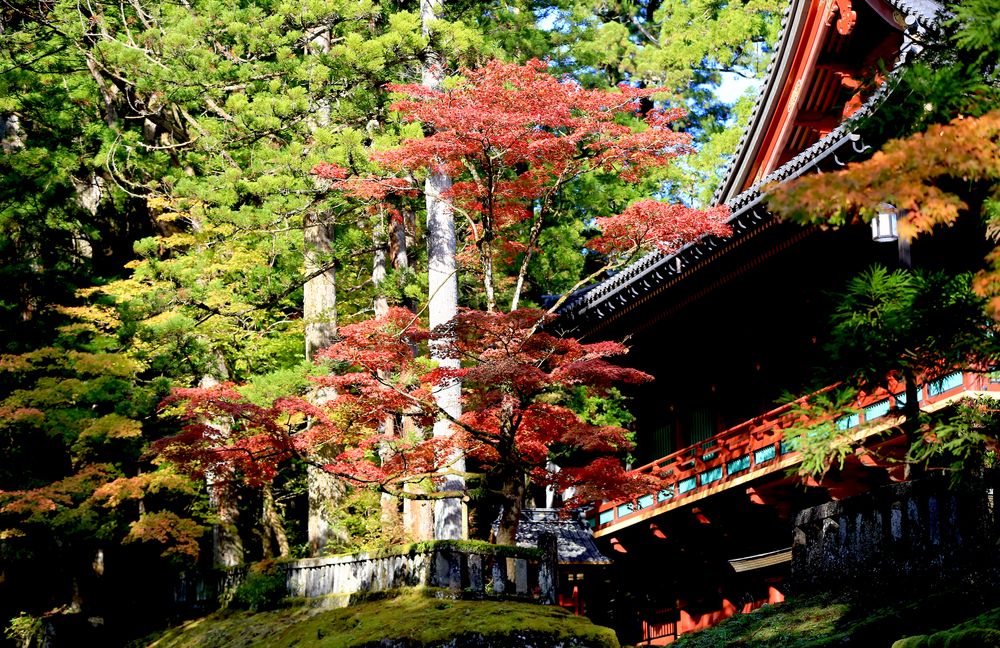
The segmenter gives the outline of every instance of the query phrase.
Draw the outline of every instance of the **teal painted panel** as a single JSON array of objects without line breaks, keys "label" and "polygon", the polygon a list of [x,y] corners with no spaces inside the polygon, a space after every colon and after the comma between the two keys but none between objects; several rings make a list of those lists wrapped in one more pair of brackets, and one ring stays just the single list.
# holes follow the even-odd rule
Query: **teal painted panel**
[{"label": "teal painted panel", "polygon": [[851,414],[837,419],[836,424],[838,429],[845,430],[858,426],[860,422],[860,418],[858,414]]},{"label": "teal painted panel", "polygon": [[599,512],[598,524],[602,525],[609,524],[614,520],[614,511],[611,509]]},{"label": "teal painted panel", "polygon": [[774,459],[776,455],[776,450],[774,445],[772,444],[754,452],[754,464],[760,464]]},{"label": "teal painted panel", "polygon": [[637,502],[640,509],[649,507],[649,506],[653,505],[654,501],[653,495],[649,494],[638,498]]},{"label": "teal painted panel", "polygon": [[[902,408],[906,405],[906,395],[905,391],[900,393],[892,395],[896,401],[897,407]],[[917,401],[918,403],[922,402],[923,398],[923,390],[919,389],[917,392]]]},{"label": "teal painted panel", "polygon": [[586,524],[592,529],[596,528],[598,522],[596,518],[590,517],[591,518],[586,518]]},{"label": "teal painted panel", "polygon": [[617,517],[623,517],[635,511],[635,507],[630,503],[626,503],[618,506],[617,509]]},{"label": "teal painted panel", "polygon": [[865,408],[865,418],[866,422],[875,420],[885,415],[889,412],[891,405],[890,399],[885,399]]},{"label": "teal painted panel", "polygon": [[928,392],[931,397],[936,396],[955,388],[960,387],[963,382],[963,376],[962,372],[955,372],[935,381],[931,382],[928,386]]},{"label": "teal painted panel", "polygon": [[697,480],[694,476],[686,479],[679,481],[677,485],[678,494],[682,494],[689,491],[694,489],[697,485]]},{"label": "teal painted panel", "polygon": [[716,450],[705,454],[701,456],[702,461],[707,462],[717,457],[719,453],[718,450]]},{"label": "teal painted panel", "polygon": [[727,474],[732,475],[750,468],[750,455],[748,454],[731,461],[726,464],[726,468]]},{"label": "teal painted panel", "polygon": [[790,439],[783,439],[779,445],[779,452],[783,455],[798,451],[801,443],[801,439],[797,437]]},{"label": "teal painted panel", "polygon": [[669,488],[659,491],[657,498],[660,503],[667,500],[673,498],[674,495],[673,490],[674,486],[670,486]]},{"label": "teal painted panel", "polygon": [[703,485],[712,483],[721,479],[723,475],[722,465],[705,471],[699,474],[701,484]]}]

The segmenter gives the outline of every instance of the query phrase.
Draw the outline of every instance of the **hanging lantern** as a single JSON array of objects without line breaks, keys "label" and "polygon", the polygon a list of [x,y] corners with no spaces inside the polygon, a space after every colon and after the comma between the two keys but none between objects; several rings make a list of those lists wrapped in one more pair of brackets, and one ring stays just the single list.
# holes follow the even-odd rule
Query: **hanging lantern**
[{"label": "hanging lantern", "polygon": [[878,211],[875,217],[871,222],[873,242],[892,242],[898,240],[897,223],[897,211],[895,207],[886,203],[882,203],[878,205]]}]

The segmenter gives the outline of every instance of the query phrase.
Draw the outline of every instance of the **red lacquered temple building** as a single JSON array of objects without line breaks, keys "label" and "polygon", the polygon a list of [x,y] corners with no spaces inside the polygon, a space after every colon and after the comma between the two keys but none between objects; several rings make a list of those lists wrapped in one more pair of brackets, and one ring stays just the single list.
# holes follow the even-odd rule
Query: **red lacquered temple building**
[{"label": "red lacquered temple building", "polygon": [[[607,600],[590,608],[612,610],[611,624],[626,629],[625,641],[664,645],[683,633],[706,627],[728,616],[783,599],[792,551],[792,516],[797,511],[902,479],[902,465],[876,460],[906,448],[902,437],[879,434],[899,423],[901,386],[865,398],[861,415],[840,421],[846,433],[857,427],[857,442],[882,445],[881,452],[856,454],[821,483],[797,477],[794,468],[802,459],[782,434],[790,424],[791,408],[778,406],[783,393],[805,393],[813,369],[823,364],[823,340],[834,297],[853,275],[877,262],[890,267],[898,262],[896,246],[873,242],[871,230],[861,227],[831,231],[777,222],[767,211],[762,188],[806,174],[826,172],[871,155],[883,141],[866,141],[864,121],[892,99],[893,83],[901,68],[920,51],[921,38],[936,26],[940,5],[924,0],[793,0],[785,15],[780,40],[751,119],[715,200],[731,207],[732,236],[699,240],[673,255],[651,254],[566,304],[558,322],[564,332],[589,340],[630,338],[629,363],[654,375],[656,380],[637,391],[634,401],[641,468],[665,476],[667,486],[634,502],[604,502],[588,519],[601,550],[615,561]],[[921,266],[959,269],[978,258],[983,236],[960,225],[913,247]],[[965,396],[1000,390],[988,375],[957,372],[918,386],[920,407],[926,411],[940,409]]]}]

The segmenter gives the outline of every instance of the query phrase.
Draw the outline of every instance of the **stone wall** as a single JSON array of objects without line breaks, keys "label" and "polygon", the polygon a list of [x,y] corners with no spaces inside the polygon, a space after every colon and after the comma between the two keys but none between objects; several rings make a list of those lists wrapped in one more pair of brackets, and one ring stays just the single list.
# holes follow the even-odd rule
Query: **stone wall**
[{"label": "stone wall", "polygon": [[[376,593],[408,587],[428,587],[443,588],[474,597],[514,597],[555,605],[558,579],[557,572],[556,539],[550,533],[539,537],[539,550],[516,547],[492,547],[450,542],[425,543],[412,550],[395,554],[355,554],[326,558],[313,558],[278,564],[285,576],[288,596],[300,598],[327,598],[330,605],[346,605],[354,595]],[[233,591],[245,578],[246,568],[238,568],[217,573],[208,579],[203,576],[184,580],[175,592],[175,601],[182,607],[210,607],[224,593]]]},{"label": "stone wall", "polygon": [[890,589],[912,582],[935,582],[940,584],[958,578],[968,578],[989,573],[997,564],[997,517],[992,502],[992,478],[954,487],[944,480],[926,479],[882,487],[865,494],[800,511],[795,520],[792,561],[792,583],[796,592],[820,589]]}]

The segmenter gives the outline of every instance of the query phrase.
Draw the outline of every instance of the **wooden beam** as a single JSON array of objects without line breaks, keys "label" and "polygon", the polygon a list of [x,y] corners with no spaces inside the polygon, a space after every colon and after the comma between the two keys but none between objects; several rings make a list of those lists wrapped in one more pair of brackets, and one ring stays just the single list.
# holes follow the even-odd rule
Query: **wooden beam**
[{"label": "wooden beam", "polygon": [[834,129],[841,122],[842,116],[839,112],[817,111],[799,111],[794,120],[796,125],[820,131],[829,131]]}]

